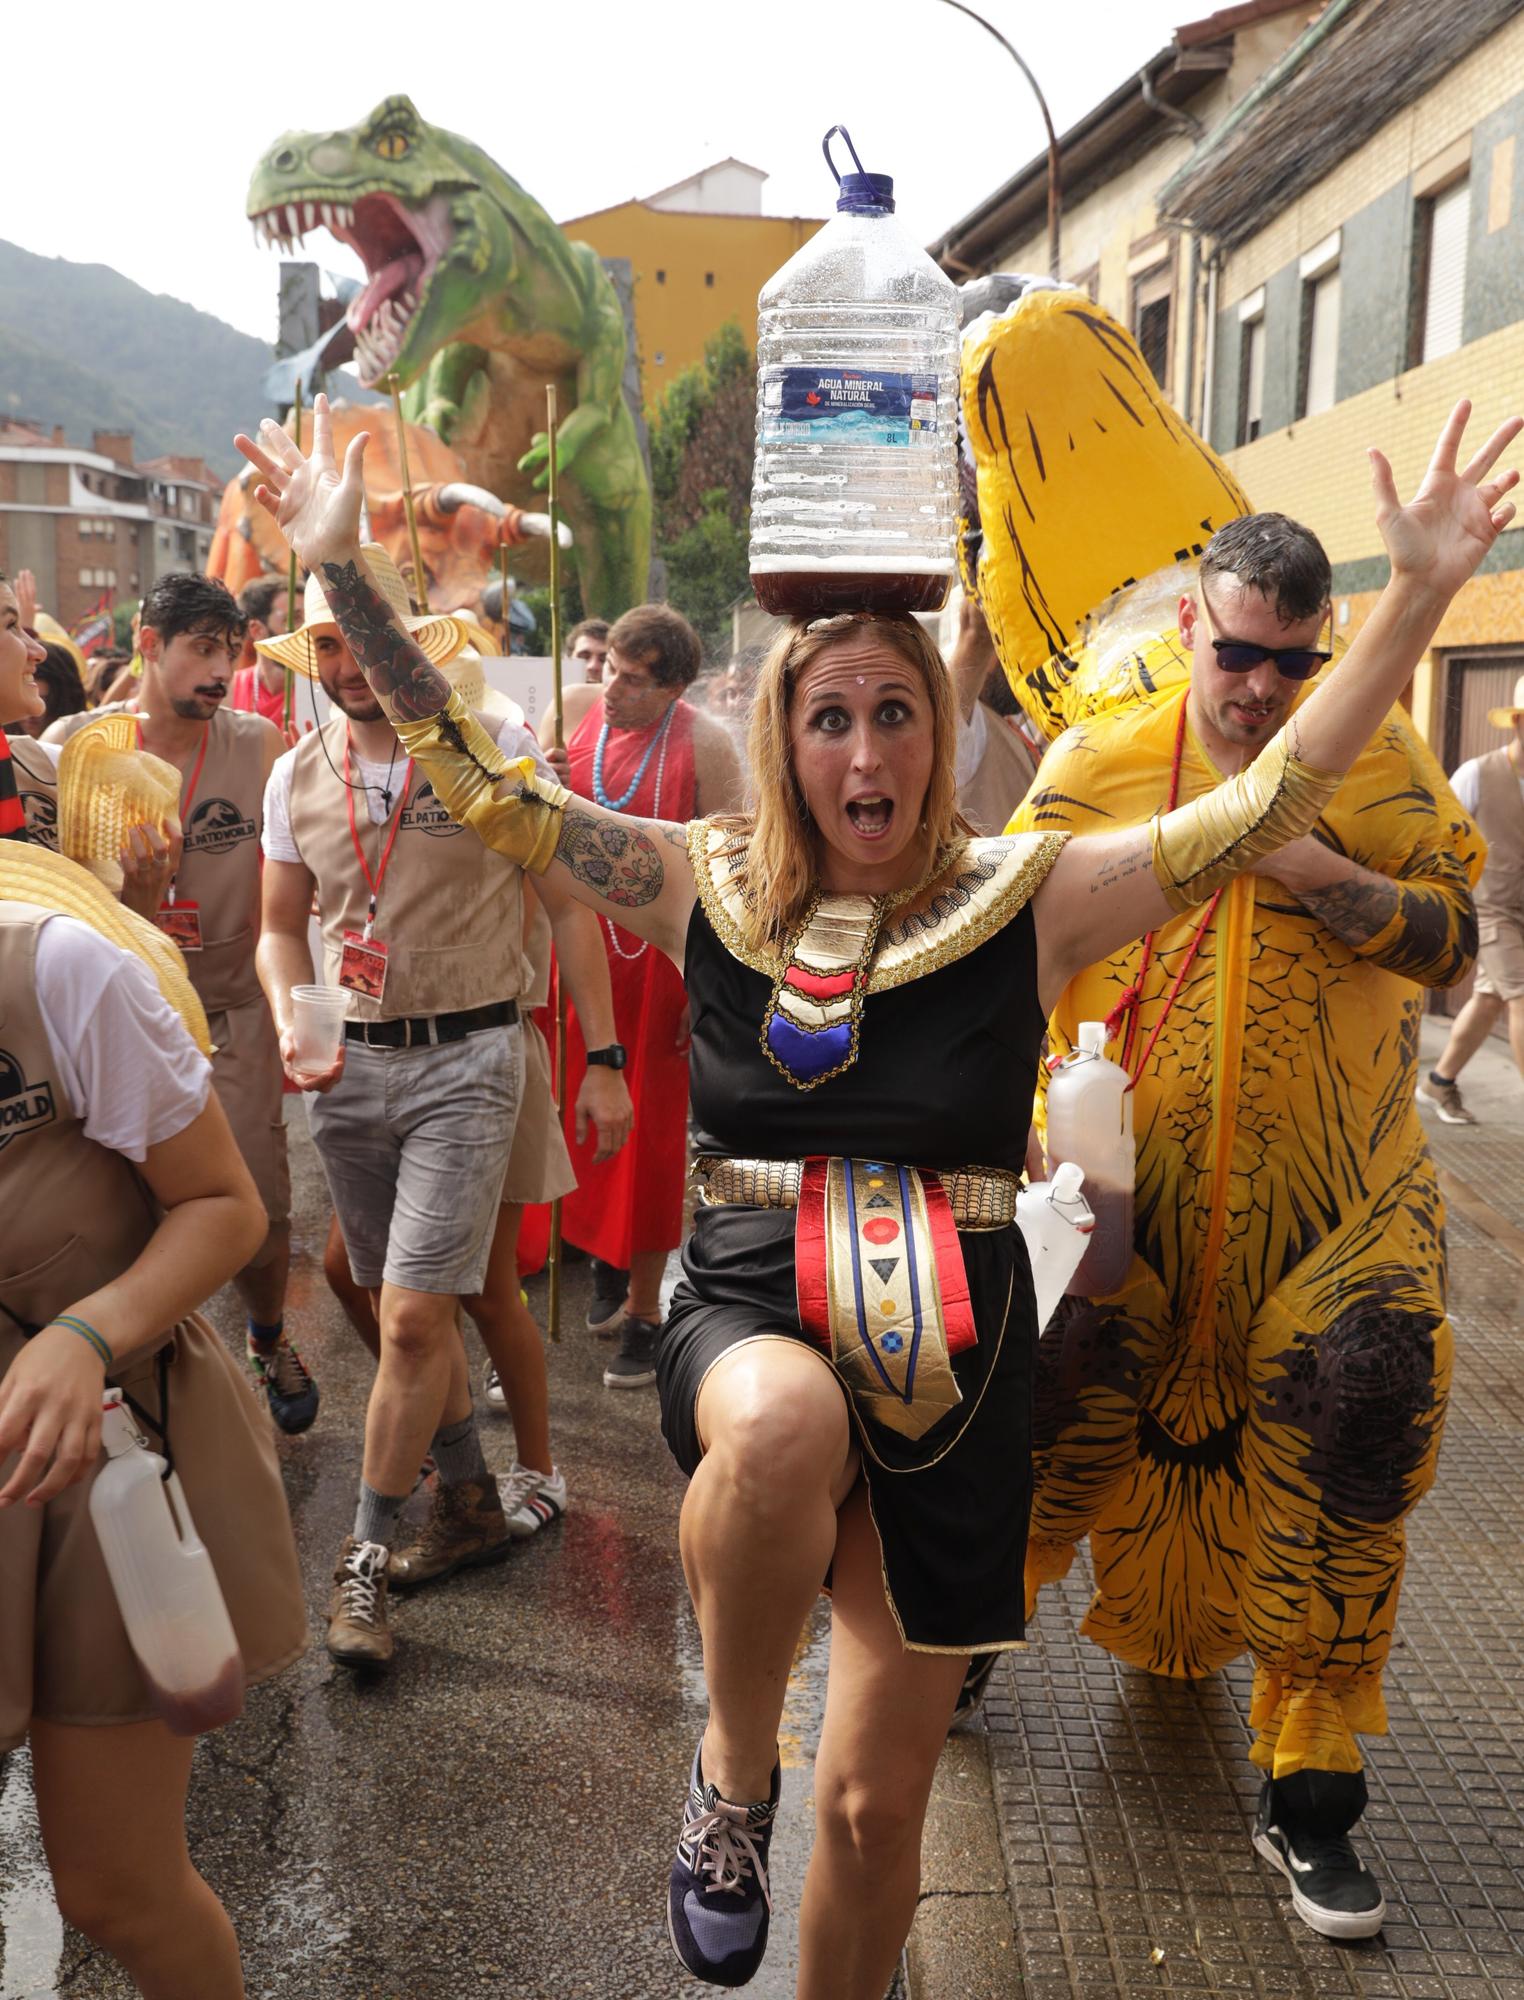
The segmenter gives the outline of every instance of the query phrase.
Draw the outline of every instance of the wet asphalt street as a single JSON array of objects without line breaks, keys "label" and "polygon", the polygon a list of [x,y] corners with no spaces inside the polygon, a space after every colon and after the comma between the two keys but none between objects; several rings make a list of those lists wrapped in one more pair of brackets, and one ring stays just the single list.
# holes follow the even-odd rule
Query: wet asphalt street
[{"label": "wet asphalt street", "polygon": [[[329,1662],[321,1643],[330,1572],[353,1511],[371,1361],[329,1297],[318,1260],[329,1209],[299,1108],[289,1105],[298,1243],[287,1321],[320,1380],[324,1401],[314,1430],[279,1445],[312,1619],[313,1646],[303,1661],[251,1695],[243,1719],[199,1745],[190,1813],[192,1854],[227,1906],[241,1941],[250,2000],[660,2000],[709,1991],[682,1976],[665,1934],[664,1888],[690,1762],[704,1716],[700,1650],[677,1555],[682,1482],[659,1435],[655,1390],[609,1392],[600,1381],[607,1346],[586,1333],[587,1265],[568,1266],[562,1344],[550,1350],[553,1437],[572,1495],[567,1520],[517,1547],[511,1559],[394,1604],[399,1654],[390,1675],[367,1684]],[[57,1918],[38,1846],[23,1752],[0,1767],[0,2000],[122,2000],[133,1988]],[[824,1691],[825,1620],[819,1613],[802,1647],[784,1720],[784,1811],[774,1849],[775,1922],[768,1963],[749,1992],[765,2000],[793,1994],[794,1928],[811,1821],[811,1755]],[[502,1472],[513,1462],[511,1427],[477,1398],[489,1463]],[[241,1340],[236,1300],[225,1291],[210,1310],[225,1338]],[[529,1295],[543,1323],[544,1280]]]}]

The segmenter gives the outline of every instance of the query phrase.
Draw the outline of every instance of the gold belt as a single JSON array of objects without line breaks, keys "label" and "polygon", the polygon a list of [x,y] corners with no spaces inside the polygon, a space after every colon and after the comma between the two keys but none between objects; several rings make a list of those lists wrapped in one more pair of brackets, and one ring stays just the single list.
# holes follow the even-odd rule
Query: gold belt
[{"label": "gold belt", "polygon": [[[699,1155],[690,1170],[698,1186],[700,1204],[705,1206],[731,1204],[792,1210],[797,1208],[804,1162],[797,1160],[774,1161]],[[1007,1170],[967,1168],[943,1172],[938,1177],[947,1195],[957,1229],[967,1232],[990,1231],[1006,1228],[1014,1221],[1021,1179]]]}]

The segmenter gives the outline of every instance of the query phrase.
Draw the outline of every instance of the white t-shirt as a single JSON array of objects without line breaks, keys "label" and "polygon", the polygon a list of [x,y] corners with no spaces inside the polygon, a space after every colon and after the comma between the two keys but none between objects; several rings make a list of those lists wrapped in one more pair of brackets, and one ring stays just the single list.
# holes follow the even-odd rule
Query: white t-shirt
[{"label": "white t-shirt", "polygon": [[[301,864],[302,857],[290,827],[290,791],[295,750],[287,750],[275,763],[268,779],[264,802],[263,852],[268,860]],[[396,805],[408,762],[399,747],[399,754],[389,767],[386,761],[373,762],[351,753],[350,783],[367,787],[355,797],[364,798],[372,824],[385,825]],[[502,752],[511,759],[532,756],[543,775],[554,782],[554,776],[528,726],[505,721],[497,726],[495,741]],[[316,754],[324,754],[321,743]]]},{"label": "white t-shirt", "polygon": [[[1449,781],[1452,790],[1468,814],[1475,815],[1478,809],[1480,800],[1480,759],[1471,759],[1464,763],[1454,772]],[[1524,796],[1524,774],[1519,779],[1521,796]]]},{"label": "white t-shirt", "polygon": [[44,921],[38,937],[35,960],[36,993],[49,1044],[63,1086],[82,1121],[86,1137],[140,1164],[150,1147],[178,1135],[205,1107],[211,1084],[211,1068],[142,961],[114,945],[80,920],[38,909]]}]

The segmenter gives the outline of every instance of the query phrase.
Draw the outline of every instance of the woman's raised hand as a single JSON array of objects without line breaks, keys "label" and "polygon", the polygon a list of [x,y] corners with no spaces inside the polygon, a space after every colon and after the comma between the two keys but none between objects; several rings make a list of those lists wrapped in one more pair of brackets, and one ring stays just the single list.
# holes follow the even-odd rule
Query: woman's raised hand
[{"label": "woman's raised hand", "polygon": [[368,433],[357,433],[348,446],[342,471],[335,466],[329,405],[326,395],[319,394],[314,403],[312,453],[308,456],[269,418],[260,423],[258,442],[240,433],[234,443],[262,476],[253,497],[269,513],[304,567],[311,571],[324,562],[348,560],[358,551],[363,488],[363,462]]},{"label": "woman's raised hand", "polygon": [[1465,398],[1450,412],[1418,492],[1406,508],[1400,503],[1389,461],[1379,449],[1370,449],[1373,483],[1378,505],[1377,524],[1387,548],[1394,574],[1448,599],[1471,577],[1499,534],[1515,516],[1515,505],[1502,499],[1520,480],[1517,469],[1488,477],[1499,457],[1524,427],[1524,418],[1510,417],[1462,469],[1457,469],[1458,453],[1473,407]]}]

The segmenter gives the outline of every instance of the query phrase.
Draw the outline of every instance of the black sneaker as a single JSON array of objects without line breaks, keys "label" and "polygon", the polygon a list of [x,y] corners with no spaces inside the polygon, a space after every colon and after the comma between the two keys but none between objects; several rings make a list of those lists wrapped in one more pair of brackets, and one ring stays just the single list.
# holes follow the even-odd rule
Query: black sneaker
[{"label": "black sneaker", "polygon": [[949,1733],[968,1728],[977,1718],[981,1710],[989,1680],[999,1657],[995,1652],[973,1653],[962,1684],[949,1729]]},{"label": "black sneaker", "polygon": [[[1347,1835],[1358,1814],[1308,1812],[1297,1796],[1298,1779],[1312,1779],[1314,1793],[1331,1779],[1358,1778],[1362,1809],[1365,1783],[1359,1774],[1301,1773],[1289,1780],[1265,1780],[1260,1798],[1253,1844],[1259,1854],[1278,1868],[1290,1883],[1294,1912],[1317,1934],[1337,1941],[1369,1938],[1381,1928],[1385,1914],[1384,1896],[1374,1877],[1356,1855]],[[1315,1832],[1309,1826],[1321,1817],[1327,1824]]]},{"label": "black sneaker", "polygon": [[629,1273],[593,1257],[590,1261],[593,1280],[593,1295],[586,1317],[587,1330],[601,1338],[613,1338],[620,1330],[628,1294]]},{"label": "black sneaker", "polygon": [[274,1420],[284,1433],[294,1435],[305,1431],[315,1420],[320,1400],[318,1386],[288,1338],[283,1332],[272,1348],[263,1348],[246,1335],[247,1358],[265,1394]]},{"label": "black sneaker", "polygon": [[627,1315],[623,1321],[618,1352],[603,1371],[603,1383],[608,1388],[635,1389],[655,1384],[656,1379],[656,1348],[661,1329],[659,1324]]},{"label": "black sneaker", "polygon": [[699,1752],[695,1752],[682,1830],[670,1876],[667,1910],[669,1935],[678,1959],[691,1975],[708,1983],[736,1988],[749,1982],[760,1966],[766,1949],[771,1907],[767,1870],[769,1846],[780,1793],[781,1770],[774,1766],[768,1800],[738,1806],[720,1798],[714,1786],[704,1783]]}]

